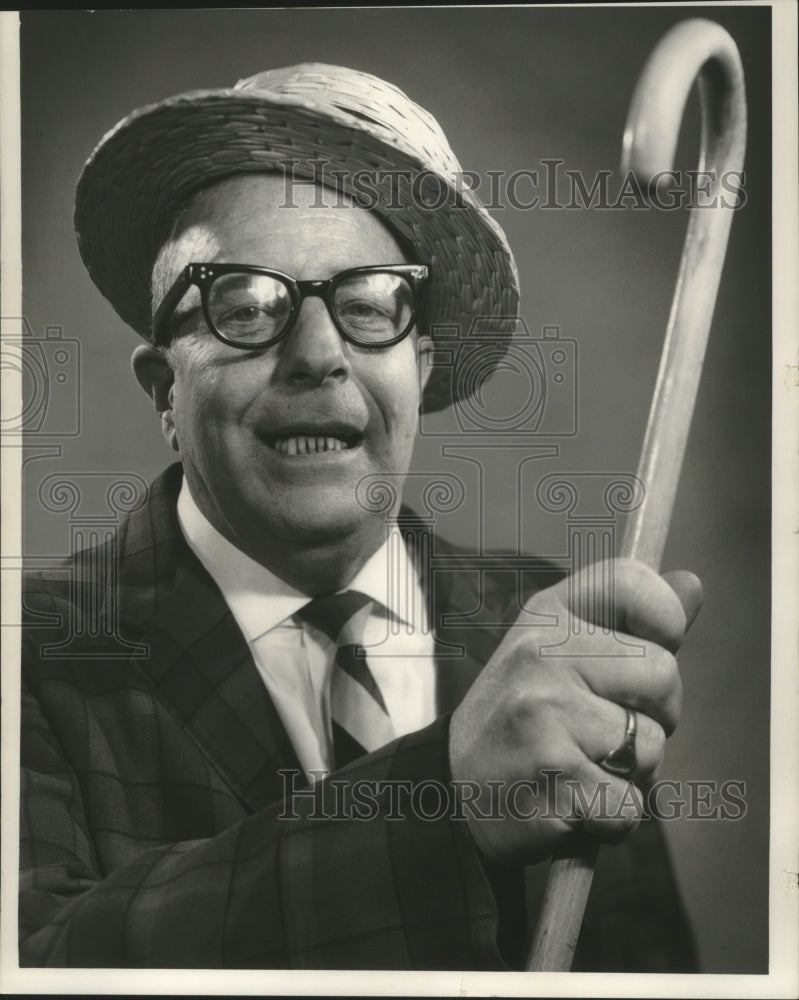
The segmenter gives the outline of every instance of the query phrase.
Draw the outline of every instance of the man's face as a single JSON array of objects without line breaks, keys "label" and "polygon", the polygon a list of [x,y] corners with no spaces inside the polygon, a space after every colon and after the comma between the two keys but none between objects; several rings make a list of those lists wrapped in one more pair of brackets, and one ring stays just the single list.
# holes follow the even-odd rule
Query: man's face
[{"label": "man's face", "polygon": [[[356,495],[361,479],[372,474],[405,475],[412,455],[421,387],[416,356],[430,344],[413,333],[392,347],[368,350],[343,341],[320,297],[306,297],[288,337],[262,350],[246,351],[223,344],[209,331],[198,309],[199,290],[192,287],[176,310],[176,318],[186,315],[167,354],[175,377],[171,392],[172,444],[180,453],[191,492],[203,513],[227,537],[245,551],[256,555],[272,539],[303,545],[325,544],[360,532],[375,536],[375,517],[366,513]],[[156,267],[159,284],[166,290],[190,261],[253,264],[276,269],[299,279],[324,279],[352,266],[401,264],[407,260],[394,238],[375,215],[356,206],[334,207],[332,193],[326,192],[327,208],[314,205],[318,190],[309,185],[295,185],[288,208],[284,181],[280,176],[263,174],[229,179],[197,195]],[[345,442],[323,451],[311,450],[322,437]],[[301,438],[315,439],[309,447]]]}]

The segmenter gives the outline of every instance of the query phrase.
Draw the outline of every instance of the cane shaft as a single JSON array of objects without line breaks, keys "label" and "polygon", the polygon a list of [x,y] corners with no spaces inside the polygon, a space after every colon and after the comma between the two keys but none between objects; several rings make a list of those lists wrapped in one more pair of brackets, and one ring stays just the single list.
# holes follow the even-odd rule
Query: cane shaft
[{"label": "cane shaft", "polygon": [[579,850],[573,850],[568,854],[554,855],[542,905],[542,918],[538,921],[528,963],[528,971],[569,971],[571,966],[592,881],[598,853],[598,844],[586,838]]},{"label": "cane shaft", "polygon": [[[706,207],[691,210],[666,337],[638,470],[645,491],[643,504],[628,519],[620,550],[621,556],[638,559],[659,571],[675,498],[732,220],[732,206],[724,200],[723,181],[742,171],[746,132],[746,114],[742,65],[734,42],[721,27],[712,22],[698,19],[683,22],[665,36],[650,58],[634,94],[625,135],[625,164],[648,186],[659,172],[670,170],[686,97],[698,73],[702,108],[702,146],[698,171],[706,171],[711,184]],[[597,858],[597,846],[583,844],[575,854],[554,857],[527,967],[531,971],[570,971]]]}]

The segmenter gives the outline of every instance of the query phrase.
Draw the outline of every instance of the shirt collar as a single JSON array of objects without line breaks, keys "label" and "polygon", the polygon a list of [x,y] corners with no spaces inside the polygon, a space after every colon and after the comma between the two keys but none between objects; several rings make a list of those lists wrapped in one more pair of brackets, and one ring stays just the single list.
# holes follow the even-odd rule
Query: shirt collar
[{"label": "shirt collar", "polygon": [[[298,612],[312,598],[295,589],[236,547],[217,531],[197,507],[184,478],[177,504],[178,519],[188,545],[217,584],[248,642],[252,642]],[[388,609],[404,623],[426,622],[425,602],[415,570],[398,527],[392,523],[387,525],[387,540],[366,562],[346,588],[360,591]]]}]

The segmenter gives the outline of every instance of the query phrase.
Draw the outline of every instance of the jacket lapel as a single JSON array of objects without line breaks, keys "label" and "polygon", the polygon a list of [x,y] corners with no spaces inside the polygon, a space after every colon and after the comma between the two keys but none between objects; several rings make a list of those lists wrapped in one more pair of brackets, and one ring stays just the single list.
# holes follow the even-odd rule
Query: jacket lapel
[{"label": "jacket lapel", "polygon": [[487,559],[479,554],[462,549],[433,535],[432,526],[404,507],[398,519],[408,550],[416,566],[423,590],[427,597],[429,619],[434,638],[437,710],[441,713],[453,710],[460,702],[503,638],[507,630],[518,617],[525,601],[534,593],[553,584],[563,577],[564,570],[548,560],[536,557],[496,556]]},{"label": "jacket lapel", "polygon": [[141,665],[155,693],[247,807],[253,810],[283,798],[283,785],[279,769],[302,770],[278,714],[255,667],[248,646],[218,588],[185,543],[176,516],[176,500],[181,478],[179,465],[170,469],[154,483],[147,505],[132,515],[125,533],[120,572],[123,613],[130,629],[133,620],[143,623],[137,640],[148,645],[149,653]]},{"label": "jacket lapel", "polygon": [[511,605],[516,595],[496,586],[485,575],[478,559],[433,535],[432,528],[404,507],[399,522],[408,551],[415,565],[427,602],[428,618],[433,636],[436,671],[436,703],[438,713],[450,712],[458,705],[500,642],[507,626],[516,616]]},{"label": "jacket lapel", "polygon": [[439,582],[434,581],[434,589],[446,592],[446,599],[437,604],[437,618],[431,619],[436,640],[437,702],[439,712],[451,711],[458,706],[476,678],[495,651],[516,615],[515,589],[510,593],[497,588],[496,583],[481,568],[466,565],[456,568],[442,568]]}]

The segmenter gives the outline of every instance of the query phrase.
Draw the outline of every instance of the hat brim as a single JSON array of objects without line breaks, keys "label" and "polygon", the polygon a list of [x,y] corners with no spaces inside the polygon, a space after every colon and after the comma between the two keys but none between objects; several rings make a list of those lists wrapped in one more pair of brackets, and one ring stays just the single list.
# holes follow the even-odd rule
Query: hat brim
[{"label": "hat brim", "polygon": [[[422,403],[425,412],[440,410],[479,388],[513,336],[518,314],[518,280],[514,260],[502,230],[475,197],[456,180],[428,168],[414,149],[380,127],[379,122],[353,121],[349,114],[287,96],[230,89],[190,92],[135,111],[104,137],[86,164],[76,191],[75,224],[81,255],[95,283],[124,321],[147,340],[151,331],[151,278],[153,265],[178,212],[194,192],[226,177],[240,173],[291,170],[296,178],[311,178],[341,189],[363,203],[365,181],[376,212],[416,250],[419,262],[431,264],[432,278],[425,299],[425,323],[435,342],[444,338],[451,362],[432,368]],[[474,352],[485,348],[486,338],[492,343],[484,365],[475,364]],[[458,378],[459,369],[471,372],[467,380]]]}]

